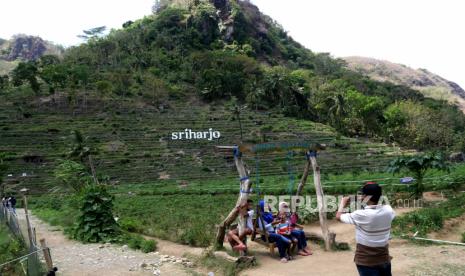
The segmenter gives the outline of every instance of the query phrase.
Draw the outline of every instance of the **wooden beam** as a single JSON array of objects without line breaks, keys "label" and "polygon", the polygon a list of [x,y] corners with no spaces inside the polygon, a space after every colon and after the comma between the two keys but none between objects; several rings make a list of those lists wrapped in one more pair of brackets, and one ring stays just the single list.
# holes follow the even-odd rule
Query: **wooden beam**
[{"label": "wooden beam", "polygon": [[237,218],[239,216],[239,222],[238,226],[240,235],[245,229],[246,221],[244,217],[239,215],[239,207],[244,205],[248,200],[251,187],[252,184],[249,178],[244,164],[240,153],[236,146],[234,156],[236,168],[241,179],[240,184],[240,188],[239,195],[238,199],[234,208],[228,215],[224,221],[219,225],[217,235],[216,237],[217,247],[222,248],[224,239],[225,238],[226,230]]},{"label": "wooden beam", "polygon": [[53,269],[53,264],[52,259],[51,257],[49,248],[47,247],[45,239],[40,239],[40,242],[43,252],[47,267],[48,271],[52,271]]},{"label": "wooden beam", "polygon": [[308,176],[311,166],[311,161],[308,159],[305,165],[303,174],[300,181],[297,189],[296,196],[300,196],[307,181]]},{"label": "wooden beam", "polygon": [[322,231],[324,241],[325,245],[325,250],[329,251],[332,247],[331,237],[327,221],[326,206],[326,202],[324,196],[323,190],[321,185],[320,168],[318,165],[316,158],[316,154],[310,154],[310,160],[313,170],[315,190],[316,190],[317,200],[319,215],[320,224]]}]

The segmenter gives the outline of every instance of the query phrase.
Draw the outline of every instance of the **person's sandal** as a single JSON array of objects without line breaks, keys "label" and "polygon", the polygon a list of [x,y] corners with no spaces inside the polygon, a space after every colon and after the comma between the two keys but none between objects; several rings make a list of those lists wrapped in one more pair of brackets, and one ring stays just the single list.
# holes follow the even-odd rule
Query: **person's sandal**
[{"label": "person's sandal", "polygon": [[281,258],[280,262],[281,261],[283,263],[287,263],[288,261],[288,259],[286,258]]},{"label": "person's sandal", "polygon": [[245,245],[237,245],[233,247],[234,250],[239,251],[243,251],[247,248],[246,247]]},{"label": "person's sandal", "polygon": [[303,249],[303,251],[308,255],[306,256],[313,255],[313,252],[311,250]]}]

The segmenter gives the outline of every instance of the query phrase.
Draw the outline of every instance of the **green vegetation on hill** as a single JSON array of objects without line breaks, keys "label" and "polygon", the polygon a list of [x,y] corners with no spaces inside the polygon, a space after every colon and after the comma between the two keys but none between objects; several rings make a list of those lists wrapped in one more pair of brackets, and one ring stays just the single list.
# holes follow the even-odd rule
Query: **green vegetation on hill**
[{"label": "green vegetation on hill", "polygon": [[[220,100],[234,97],[253,109],[279,112],[287,116],[303,118],[331,125],[345,135],[378,138],[407,147],[421,149],[435,148],[462,151],[463,147],[464,115],[456,108],[441,101],[425,99],[420,93],[405,86],[374,81],[365,76],[345,69],[343,60],[332,59],[329,55],[313,53],[290,38],[276,22],[260,13],[256,7],[245,1],[214,1],[198,0],[185,5],[167,6],[154,15],[134,22],[127,22],[122,30],[115,30],[103,38],[91,38],[87,43],[68,49],[61,60],[46,56],[35,62],[18,65],[9,78],[3,79],[1,86],[5,99],[22,107],[30,103],[24,99],[28,84],[37,96],[45,96],[45,92],[63,91],[70,106],[82,109],[82,103],[75,102],[78,96],[88,92],[100,100],[111,98],[128,99],[141,99],[145,104],[157,107],[171,101],[184,101],[193,97],[201,99],[214,105]],[[400,101],[408,100],[406,108]],[[403,135],[405,131],[409,132],[408,136]]]},{"label": "green vegetation on hill", "polygon": [[363,57],[347,57],[343,59],[347,62],[348,67],[360,73],[367,75],[376,80],[383,81],[387,81],[407,86],[420,91],[425,97],[429,97],[434,99],[445,100],[453,104],[456,104],[465,110],[465,91],[457,84],[432,73],[425,69],[414,69],[401,64],[397,64],[387,61]]}]

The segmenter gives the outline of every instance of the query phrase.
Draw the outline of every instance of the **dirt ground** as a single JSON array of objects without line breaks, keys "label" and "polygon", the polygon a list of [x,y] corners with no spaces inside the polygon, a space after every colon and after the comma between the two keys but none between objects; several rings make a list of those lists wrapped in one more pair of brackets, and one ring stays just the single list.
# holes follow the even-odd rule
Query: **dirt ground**
[{"label": "dirt ground", "polygon": [[[331,231],[336,232],[336,240],[339,242],[348,242],[351,248],[351,251],[325,252],[319,245],[313,244],[310,245],[314,255],[305,257],[297,256],[296,259],[284,264],[280,262],[278,256],[270,256],[266,248],[256,243],[250,243],[252,253],[258,257],[259,266],[253,269],[247,270],[241,273],[242,276],[293,276],[306,275],[343,276],[358,275],[353,259],[355,244],[355,231],[353,226],[340,223],[332,220],[329,225]],[[423,246],[414,244],[401,239],[393,239],[390,243],[390,253],[393,257],[392,264],[392,269],[393,275],[419,275],[423,276],[430,275],[465,275],[465,247],[444,245]],[[305,226],[306,231],[322,233],[317,223]],[[412,209],[396,209],[397,216]]]},{"label": "dirt ground", "polygon": [[[170,262],[166,263],[160,262],[161,254],[179,257],[183,256],[187,253],[199,257],[203,249],[185,246],[166,241],[157,240],[160,254],[146,254],[113,245],[83,244],[68,239],[57,229],[44,223],[32,215],[32,223],[36,228],[38,239],[45,238],[52,251],[53,262],[60,270],[59,275],[116,275],[154,275],[154,270],[159,270],[161,275],[192,275],[193,270],[189,270],[178,264]],[[298,256],[293,260],[285,264],[281,263],[277,255],[271,256],[266,248],[259,244],[250,241],[250,252],[256,256],[259,266],[240,272],[241,276],[295,276],[304,275],[345,276],[358,275],[353,260],[355,244],[355,232],[353,226],[344,224],[334,221],[329,221],[330,230],[336,233],[336,240],[340,242],[347,242],[351,246],[351,251],[326,252],[317,244],[309,243],[314,254],[306,257]],[[393,239],[390,243],[390,252],[393,257],[392,266],[393,275],[465,275],[465,247],[446,245],[421,246],[399,239]],[[453,222],[447,222],[446,227],[451,231],[461,232],[465,216]],[[319,233],[321,231],[318,223],[304,226],[306,231]],[[196,275],[207,275],[207,270],[198,267]],[[413,209],[396,209],[397,216]],[[438,232],[435,237],[452,237]],[[147,270],[140,267],[144,262],[151,268]]]},{"label": "dirt ground", "polygon": [[[174,261],[163,261],[164,255],[176,257],[182,257],[180,250],[181,245],[179,245],[164,241],[160,241],[158,248],[166,248],[169,250],[156,253],[150,253],[146,254],[142,252],[132,250],[122,246],[107,244],[83,244],[66,238],[60,230],[41,221],[33,215],[30,215],[31,223],[36,230],[37,240],[44,238],[50,248],[54,265],[59,269],[57,275],[76,276],[89,276],[97,275],[101,276],[150,275],[191,275],[183,265]],[[25,218],[23,209],[17,210],[19,221],[25,225]],[[197,249],[189,249],[192,251]]]}]

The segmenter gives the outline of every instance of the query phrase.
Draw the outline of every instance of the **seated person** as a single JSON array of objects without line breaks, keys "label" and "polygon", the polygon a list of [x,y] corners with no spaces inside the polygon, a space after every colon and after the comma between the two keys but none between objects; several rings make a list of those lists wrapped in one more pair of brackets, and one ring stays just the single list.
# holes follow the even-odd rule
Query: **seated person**
[{"label": "seated person", "polygon": [[247,235],[251,235],[253,232],[253,224],[252,220],[254,212],[252,209],[253,201],[249,199],[246,204],[237,207],[240,216],[244,217],[246,220],[246,227],[241,235],[239,232],[239,225],[236,229],[231,230],[227,233],[227,237],[228,241],[233,249],[237,251],[246,251],[247,247],[244,242]]},{"label": "seated person", "polygon": [[303,226],[297,223],[298,219],[298,215],[295,213],[291,213],[288,204],[285,202],[281,202],[279,205],[279,212],[285,216],[289,225],[290,231],[290,236],[296,240],[297,240],[298,254],[304,256],[308,256],[313,254],[308,247],[304,231],[303,230]]},{"label": "seated person", "polygon": [[[278,248],[280,258],[282,262],[286,263],[290,258],[287,252],[289,249],[291,244],[291,240],[281,235],[276,233],[273,225],[279,224],[279,221],[273,217],[273,214],[269,212],[265,212],[264,208],[265,204],[263,200],[259,202],[261,213],[261,219],[257,218],[258,220],[259,228],[264,231],[268,231],[268,242],[275,243]],[[265,236],[263,235],[261,237],[265,242]]]}]

